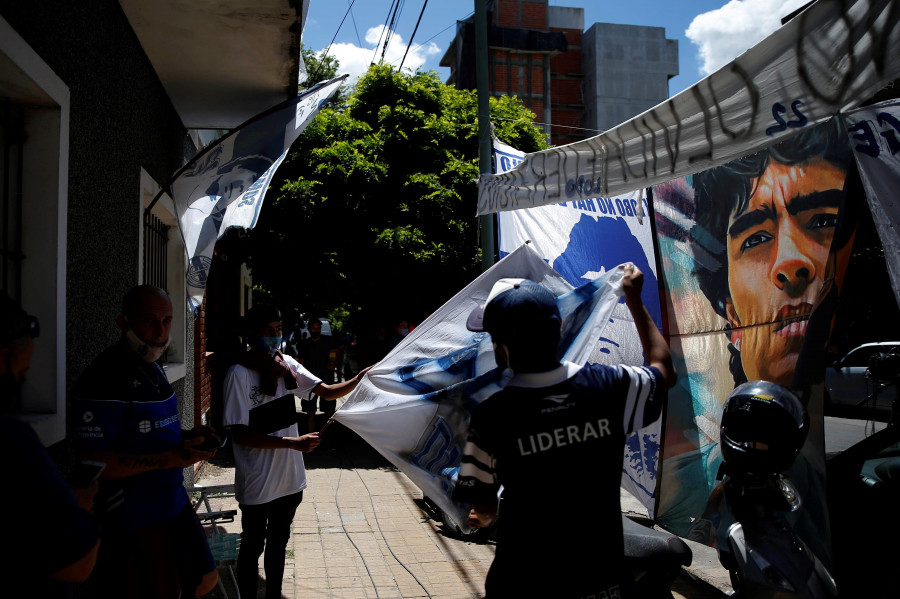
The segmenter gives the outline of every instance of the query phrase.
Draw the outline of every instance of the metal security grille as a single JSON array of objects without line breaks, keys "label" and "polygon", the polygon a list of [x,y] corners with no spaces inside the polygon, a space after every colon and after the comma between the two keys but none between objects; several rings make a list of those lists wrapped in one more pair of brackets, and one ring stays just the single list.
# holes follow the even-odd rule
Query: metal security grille
[{"label": "metal security grille", "polygon": [[9,297],[21,302],[23,261],[25,257],[22,250],[23,212],[23,149],[25,138],[22,107],[13,103],[9,98],[4,98],[0,107],[0,139],[2,143],[0,172],[2,192],[0,211],[0,283],[2,290]]},{"label": "metal security grille", "polygon": [[[166,225],[157,217],[150,213],[145,213],[144,219],[143,252],[143,283],[153,285],[167,291],[167,248],[170,226]],[[167,348],[160,360],[162,364],[167,364],[169,360],[169,352]]]},{"label": "metal security grille", "polygon": [[167,291],[167,248],[170,227],[162,222],[159,218],[152,214],[145,214],[144,221],[143,275],[143,283],[156,286]]}]

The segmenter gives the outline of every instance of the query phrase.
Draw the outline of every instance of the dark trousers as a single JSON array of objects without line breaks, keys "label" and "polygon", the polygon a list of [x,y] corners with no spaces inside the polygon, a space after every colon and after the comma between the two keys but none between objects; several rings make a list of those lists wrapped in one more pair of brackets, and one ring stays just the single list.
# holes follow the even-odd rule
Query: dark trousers
[{"label": "dark trousers", "polygon": [[290,538],[290,527],[297,508],[302,503],[303,491],[259,505],[250,505],[240,504],[242,525],[241,542],[237,564],[237,575],[239,591],[242,598],[256,599],[259,557],[265,549],[264,566],[266,581],[266,598],[280,599],[287,543]]}]

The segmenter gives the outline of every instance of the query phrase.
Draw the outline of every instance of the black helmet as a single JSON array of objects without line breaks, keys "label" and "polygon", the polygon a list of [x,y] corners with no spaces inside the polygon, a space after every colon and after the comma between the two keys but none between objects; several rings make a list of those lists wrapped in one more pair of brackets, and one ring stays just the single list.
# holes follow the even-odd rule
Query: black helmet
[{"label": "black helmet", "polygon": [[809,417],[803,405],[793,392],[784,386],[764,381],[751,381],[738,386],[729,396],[725,403],[720,425],[720,438],[722,455],[731,470],[759,474],[779,473],[788,469],[804,444],[809,429]]}]

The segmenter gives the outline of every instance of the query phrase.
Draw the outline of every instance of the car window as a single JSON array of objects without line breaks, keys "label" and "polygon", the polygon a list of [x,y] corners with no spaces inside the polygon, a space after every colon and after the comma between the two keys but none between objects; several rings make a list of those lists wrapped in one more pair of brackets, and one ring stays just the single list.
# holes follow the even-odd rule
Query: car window
[{"label": "car window", "polygon": [[870,347],[863,347],[855,349],[847,355],[842,365],[846,367],[867,367],[869,363],[871,356],[881,349],[877,346],[872,346]]}]

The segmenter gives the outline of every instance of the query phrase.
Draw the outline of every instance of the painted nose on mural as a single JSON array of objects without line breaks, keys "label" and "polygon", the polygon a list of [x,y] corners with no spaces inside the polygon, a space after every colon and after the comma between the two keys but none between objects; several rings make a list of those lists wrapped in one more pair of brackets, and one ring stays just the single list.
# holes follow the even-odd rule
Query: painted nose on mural
[{"label": "painted nose on mural", "polygon": [[792,235],[781,235],[778,244],[778,249],[771,273],[771,279],[777,288],[786,292],[791,295],[797,295],[803,292],[816,275],[816,265],[808,254],[803,252]]}]

